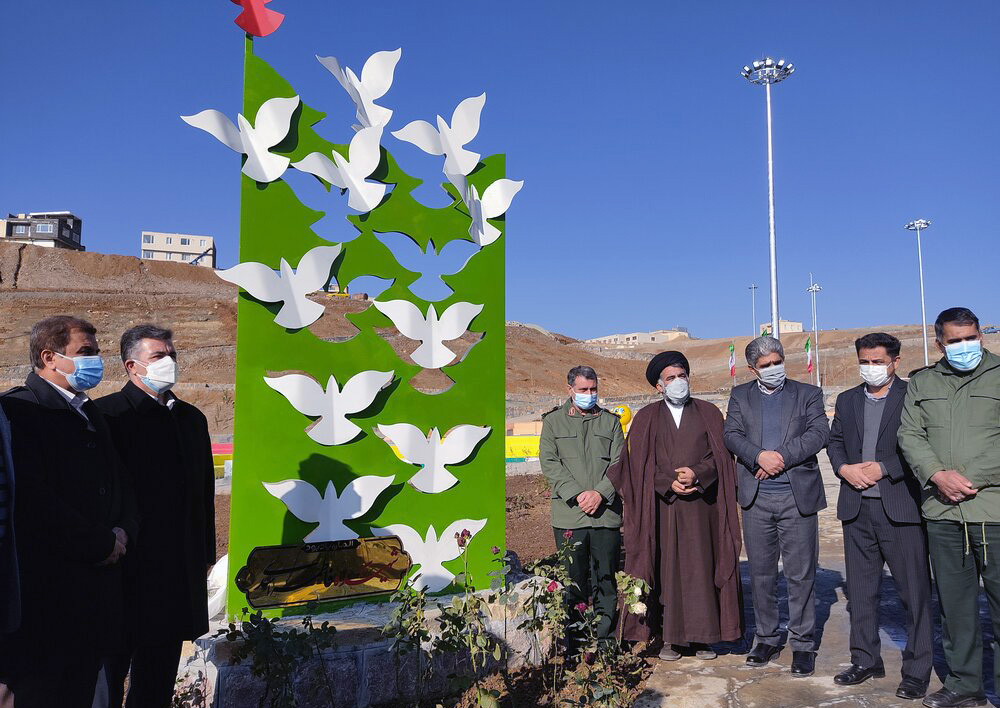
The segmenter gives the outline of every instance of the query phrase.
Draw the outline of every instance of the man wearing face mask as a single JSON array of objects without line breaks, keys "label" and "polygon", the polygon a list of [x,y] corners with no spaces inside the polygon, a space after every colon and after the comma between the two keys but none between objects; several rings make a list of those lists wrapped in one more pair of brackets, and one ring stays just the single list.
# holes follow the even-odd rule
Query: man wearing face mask
[{"label": "man wearing face mask", "polygon": [[[128,628],[127,643],[122,650],[105,657],[93,708],[121,708],[124,678],[131,670],[127,706],[138,708],[166,708],[170,705],[183,640],[193,640],[208,631],[206,572],[215,559],[214,472],[207,418],[194,406],[179,399],[171,390],[178,380],[177,354],[170,330],[151,324],[141,324],[126,331],[121,337],[120,352],[129,380],[121,390],[95,401],[107,418],[117,450],[132,474],[142,521],[141,534],[124,565]],[[152,618],[170,618],[154,632],[145,631]]]},{"label": "man wearing face mask", "polygon": [[930,585],[926,539],[920,516],[920,485],[898,450],[897,435],[907,382],[896,378],[896,368],[900,360],[900,341],[886,333],[872,333],[855,340],[862,384],[838,395],[828,451],[834,471],[841,480],[837,512],[843,528],[850,621],[851,666],[833,679],[838,685],[851,685],[886,675],[880,652],[879,629],[880,584],[884,565],[888,565],[907,615],[907,641],[902,660],[902,680],[895,695],[911,700],[925,696],[933,660],[933,626],[930,611]]},{"label": "man wearing face mask", "polygon": [[817,455],[827,444],[830,432],[820,388],[785,378],[783,345],[776,338],[766,336],[753,339],[746,347],[745,358],[756,380],[734,387],[729,401],[724,437],[727,448],[738,458],[738,500],[743,509],[744,539],[749,560],[756,629],[756,644],[745,660],[749,666],[764,666],[781,651],[776,592],[780,556],[788,588],[788,635],[793,652],[791,667],[792,676],[809,676],[814,672],[817,647],[815,612],[815,574],[818,561],[818,512],[827,506]]},{"label": "man wearing face mask", "polygon": [[[924,705],[936,708],[986,705],[982,673],[982,641],[978,610],[979,581],[981,576],[989,603],[995,638],[1000,636],[1000,492],[1000,358],[984,349],[977,315],[965,308],[950,308],[940,313],[935,323],[936,344],[943,356],[936,364],[915,374],[908,384],[898,437],[902,452],[924,490],[921,512],[926,522],[929,551],[943,619],[943,647],[949,670],[942,689],[924,699]],[[995,685],[1000,685],[1000,661],[994,661]]]},{"label": "man wearing face mask", "polygon": [[624,639],[643,642],[655,633],[664,640],[660,658],[671,662],[686,654],[705,660],[717,657],[710,644],[740,639],[743,628],[738,566],[741,544],[736,496],[736,469],[723,441],[723,417],[716,405],[690,397],[690,364],[681,352],[669,351],[655,355],[646,369],[647,381],[656,388],[663,400],[647,405],[635,415],[621,459],[609,472],[627,510],[623,528],[627,572],[648,582],[653,587],[648,615],[626,615]]},{"label": "man wearing face mask", "polygon": [[13,462],[18,474],[14,522],[21,581],[21,626],[15,633],[0,638],[0,681],[6,685],[6,704],[21,708],[84,708],[91,705],[102,650],[119,642],[124,631],[121,562],[131,552],[138,536],[138,522],[129,478],[116,452],[104,417],[85,393],[99,383],[104,372],[94,326],[81,319],[57,315],[34,324],[28,341],[33,368],[24,385],[2,394],[2,405],[11,423]]},{"label": "man wearing face mask", "polygon": [[625,441],[618,416],[597,405],[598,374],[589,366],[576,366],[569,371],[567,377],[568,401],[543,415],[539,454],[541,469],[551,487],[551,519],[557,546],[576,544],[571,553],[572,561],[567,569],[576,587],[570,589],[571,608],[593,596],[595,609],[601,618],[598,627],[598,638],[609,641],[613,633],[617,596],[615,577],[620,553],[622,503],[607,475],[608,467],[617,462]]}]

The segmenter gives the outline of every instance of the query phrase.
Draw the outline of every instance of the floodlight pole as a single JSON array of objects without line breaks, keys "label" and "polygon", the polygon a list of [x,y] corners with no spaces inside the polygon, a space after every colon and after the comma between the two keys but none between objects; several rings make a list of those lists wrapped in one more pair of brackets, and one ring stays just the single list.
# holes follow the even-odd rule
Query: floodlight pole
[{"label": "floodlight pole", "polygon": [[781,59],[777,61],[769,57],[760,60],[756,60],[749,66],[743,67],[742,76],[755,85],[765,84],[767,128],[768,194],[769,226],[769,248],[771,315],[771,336],[780,340],[777,274],[774,204],[773,155],[771,94],[770,85],[782,81],[794,72],[794,66]]},{"label": "floodlight pole", "polygon": [[910,222],[904,225],[907,230],[916,231],[917,237],[919,281],[920,285],[921,315],[922,330],[924,354],[924,365],[929,366],[929,353],[927,331],[927,322],[925,304],[925,298],[922,259],[921,231],[930,226],[931,221],[923,219],[919,219]]},{"label": "floodlight pole", "polygon": [[752,337],[755,338],[759,336],[759,329],[755,312],[755,292],[758,287],[756,284],[752,283],[748,288],[751,292],[752,306]]},{"label": "floodlight pole", "polygon": [[816,298],[818,292],[822,290],[821,286],[817,283],[813,283],[813,276],[810,271],[810,285],[806,292],[810,292],[811,299],[813,334],[813,339],[812,348],[814,356],[814,365],[816,376],[816,385],[821,387],[820,361],[818,339],[817,309]]}]

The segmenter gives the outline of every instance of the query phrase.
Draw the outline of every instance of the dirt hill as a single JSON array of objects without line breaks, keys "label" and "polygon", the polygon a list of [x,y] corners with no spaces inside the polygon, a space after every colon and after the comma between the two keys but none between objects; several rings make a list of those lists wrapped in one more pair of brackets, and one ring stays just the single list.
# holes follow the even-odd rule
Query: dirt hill
[{"label": "dirt hill", "polygon": [[[28,334],[33,323],[51,314],[73,314],[89,320],[98,328],[108,377],[95,393],[100,396],[124,384],[124,373],[117,355],[117,336],[137,322],[154,321],[173,328],[181,357],[183,383],[177,393],[203,408],[216,435],[232,432],[233,381],[237,288],[215,277],[211,270],[180,263],[144,261],[132,257],[74,252],[0,242],[0,388],[20,383],[28,373]],[[646,363],[656,349],[629,351],[605,350],[534,326],[510,322],[506,328],[508,400],[522,403],[525,415],[562,393],[565,372],[576,364],[592,365],[601,377],[601,395],[608,398],[650,394],[644,375]],[[904,342],[904,372],[923,363],[919,326],[887,326],[856,330],[820,332],[821,362],[827,387],[851,386],[857,380],[852,341],[862,332],[880,329],[898,335]],[[673,344],[692,361],[694,390],[701,392],[724,392],[729,387],[728,346],[734,340],[737,354],[737,383],[749,379],[741,354],[749,337],[732,340],[682,340]],[[369,303],[319,296],[332,316],[322,318],[312,327],[315,335],[332,340],[349,337],[357,330],[341,315],[369,307]],[[804,333],[784,336],[790,376],[805,379]],[[382,332],[404,358],[416,346],[390,329]],[[433,388],[444,382],[439,373],[425,371],[418,384]],[[455,349],[460,353],[475,342],[468,336]],[[987,339],[1000,350],[997,334]]]}]

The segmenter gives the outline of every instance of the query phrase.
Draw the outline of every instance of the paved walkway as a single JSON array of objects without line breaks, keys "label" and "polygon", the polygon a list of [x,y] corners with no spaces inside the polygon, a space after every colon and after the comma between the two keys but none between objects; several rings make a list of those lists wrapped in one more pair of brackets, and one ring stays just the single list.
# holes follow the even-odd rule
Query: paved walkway
[{"label": "paved walkway", "polygon": [[[806,678],[794,678],[790,675],[791,651],[787,646],[766,668],[749,668],[745,663],[744,648],[734,647],[734,653],[721,654],[717,660],[707,662],[692,658],[683,658],[675,662],[658,662],[644,692],[634,704],[635,708],[723,708],[802,708],[920,706],[920,701],[899,700],[894,694],[900,678],[901,650],[905,642],[905,615],[890,577],[884,573],[881,624],[882,652],[887,674],[885,678],[870,680],[856,687],[840,687],[833,683],[833,676],[849,665],[849,625],[844,587],[844,564],[841,526],[836,517],[836,504],[839,482],[833,474],[825,455],[820,454],[829,507],[820,514],[820,567],[817,574],[817,620],[822,629],[822,638],[814,676]],[[935,672],[931,680],[931,692],[940,688],[945,666],[940,650],[940,630],[934,605],[936,645]],[[746,592],[748,634],[752,634],[752,598]],[[986,637],[985,676],[990,676],[993,660]],[[745,590],[749,587],[744,553],[742,567]],[[980,610],[988,631],[988,613],[983,602]],[[786,596],[783,579],[778,587],[783,602]],[[782,610],[782,624],[788,619],[786,605]],[[987,690],[992,694],[992,680],[988,678]],[[1000,705],[992,695],[993,705]]]}]

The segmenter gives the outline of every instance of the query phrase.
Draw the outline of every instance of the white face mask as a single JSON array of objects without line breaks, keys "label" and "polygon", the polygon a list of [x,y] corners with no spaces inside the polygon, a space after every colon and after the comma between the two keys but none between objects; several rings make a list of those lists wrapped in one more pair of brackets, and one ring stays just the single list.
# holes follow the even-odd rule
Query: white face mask
[{"label": "white face mask", "polygon": [[786,376],[785,371],[785,367],[783,363],[778,363],[757,371],[760,382],[766,387],[770,389],[777,389],[785,380]]},{"label": "white face mask", "polygon": [[890,380],[890,376],[887,365],[859,365],[860,375],[864,382],[874,387],[880,387],[886,384]]},{"label": "white face mask", "polygon": [[675,405],[682,405],[688,400],[690,391],[689,386],[689,381],[685,378],[676,378],[668,384],[664,385],[662,383],[664,400]]},{"label": "white face mask", "polygon": [[178,367],[176,362],[171,356],[166,356],[148,364],[139,360],[135,360],[146,368],[146,374],[140,377],[141,381],[149,388],[158,394],[166,392],[177,383],[178,373]]}]

